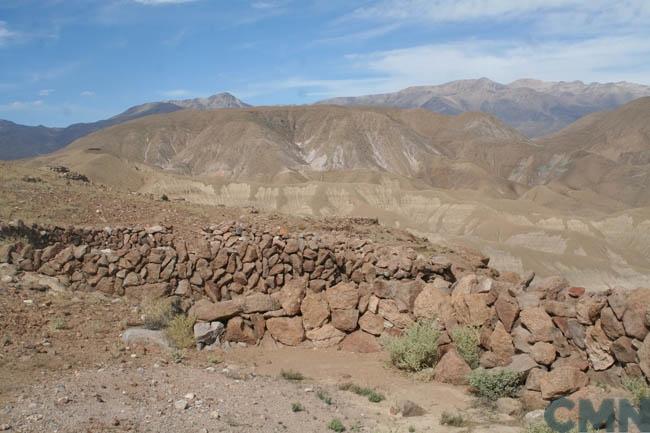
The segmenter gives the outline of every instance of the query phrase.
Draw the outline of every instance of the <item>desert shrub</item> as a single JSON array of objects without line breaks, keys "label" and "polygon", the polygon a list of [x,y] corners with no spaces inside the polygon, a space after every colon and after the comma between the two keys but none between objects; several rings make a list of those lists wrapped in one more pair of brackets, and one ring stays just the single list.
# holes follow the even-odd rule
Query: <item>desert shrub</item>
[{"label": "desert shrub", "polygon": [[623,382],[624,387],[633,395],[634,403],[638,406],[643,399],[650,399],[650,387],[643,378],[634,377],[636,378],[629,377],[631,378],[626,378]]},{"label": "desert shrub", "polygon": [[292,403],[292,408],[291,406],[292,412],[299,412],[304,411],[304,407],[301,403],[295,402],[296,403]]},{"label": "desert shrub", "polygon": [[295,381],[300,381],[304,380],[304,375],[301,373],[296,371],[290,370],[281,370],[280,376],[286,380]]},{"label": "desert shrub", "polygon": [[331,405],[332,403],[332,399],[331,397],[326,391],[322,390],[319,389],[317,392],[317,397],[327,405]]},{"label": "desert shrub", "polygon": [[165,194],[162,194],[161,199],[163,201],[169,201],[169,197]]},{"label": "desert shrub", "polygon": [[452,332],[452,338],[458,354],[463,358],[472,369],[476,369],[479,365],[480,353],[479,341],[480,335],[480,329],[475,326],[462,326],[455,328]]},{"label": "desert shrub", "polygon": [[174,347],[181,349],[189,348],[195,344],[194,334],[193,329],[195,321],[194,317],[182,315],[176,315],[169,321],[165,330],[168,339]]},{"label": "desert shrub", "polygon": [[395,337],[385,337],[381,340],[384,346],[389,353],[391,362],[394,366],[400,369],[415,372],[434,366],[437,361],[437,357],[438,339],[440,334],[435,321],[429,320],[416,323],[406,330],[403,336]]},{"label": "desert shrub", "polygon": [[58,317],[58,318],[53,319],[52,323],[51,327],[55,330],[63,330],[68,329],[68,326],[66,321],[62,318]]},{"label": "desert shrub", "polygon": [[147,298],[143,300],[142,307],[143,319],[145,328],[154,330],[158,330],[166,328],[174,317],[176,310],[173,300],[170,298],[164,297],[166,298]]},{"label": "desert shrub", "polygon": [[343,424],[339,419],[335,418],[330,421],[327,426],[328,428],[329,429],[333,431],[338,433],[342,432],[346,430],[344,425]]},{"label": "desert shrub", "polygon": [[511,370],[503,369],[495,371],[490,371],[480,368],[471,372],[468,378],[469,384],[472,388],[474,393],[483,400],[493,402],[502,397],[516,397],[521,386],[522,378],[520,374]]},{"label": "desert shrub", "polygon": [[358,395],[362,396],[367,397],[370,402],[377,403],[382,401],[386,398],[384,395],[371,388],[361,387],[355,384],[350,383],[346,383],[339,386],[339,389],[352,392]]},{"label": "desert shrub", "polygon": [[534,423],[529,425],[525,428],[524,433],[555,433],[553,429],[543,422],[537,422],[539,423]]},{"label": "desert shrub", "polygon": [[441,414],[440,421],[440,425],[446,425],[456,427],[462,427],[468,424],[464,416],[458,413],[457,414],[453,414],[449,412],[445,411]]}]

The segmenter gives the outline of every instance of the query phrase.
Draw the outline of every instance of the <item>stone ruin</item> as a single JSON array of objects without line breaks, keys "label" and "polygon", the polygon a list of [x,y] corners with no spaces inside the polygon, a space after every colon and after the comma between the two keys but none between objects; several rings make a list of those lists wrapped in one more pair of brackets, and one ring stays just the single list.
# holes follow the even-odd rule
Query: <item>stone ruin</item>
[{"label": "stone ruin", "polygon": [[289,234],[286,230],[246,226],[232,222],[203,228],[200,239],[189,242],[175,235],[171,227],[156,226],[145,228],[67,228],[19,224],[0,224],[0,238],[26,240],[0,245],[0,261],[23,275],[22,284],[101,292],[108,295],[138,298],[170,296],[177,298],[182,309],[197,318],[197,342],[202,346],[221,341],[251,345],[260,344],[323,347],[338,346],[347,351],[370,352],[382,349],[377,338],[383,335],[399,335],[417,320],[436,319],[441,329],[439,360],[434,373],[436,380],[462,385],[470,368],[455,351],[451,330],[466,325],[480,328],[481,366],[487,369],[509,369],[522,373],[526,379],[520,398],[528,409],[543,408],[553,399],[576,392],[592,382],[618,384],[626,377],[650,378],[650,288],[591,292],[571,285],[561,277],[551,277],[531,285],[533,274],[523,278],[511,273],[500,273],[488,267],[488,258],[480,257],[465,259],[421,255],[409,247],[384,245],[343,235]]}]

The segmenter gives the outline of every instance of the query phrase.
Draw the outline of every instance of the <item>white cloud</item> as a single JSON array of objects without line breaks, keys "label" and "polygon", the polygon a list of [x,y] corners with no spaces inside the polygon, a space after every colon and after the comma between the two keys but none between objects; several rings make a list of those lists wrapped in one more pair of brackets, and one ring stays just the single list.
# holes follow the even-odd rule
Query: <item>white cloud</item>
[{"label": "white cloud", "polygon": [[95,92],[94,91],[86,90],[87,91],[82,91],[80,94],[80,96],[85,97],[90,97],[95,96]]},{"label": "white cloud", "polygon": [[10,103],[0,105],[0,111],[17,111],[26,110],[43,106],[45,101],[38,99],[40,100],[28,101],[21,101],[19,100],[10,102]]},{"label": "white cloud", "polygon": [[44,90],[40,90],[38,94],[40,96],[48,96],[56,90],[52,89],[42,89]]},{"label": "white cloud", "polygon": [[188,3],[193,2],[198,0],[133,0],[137,3],[145,5],[156,5],[177,4]]},{"label": "white cloud", "polygon": [[10,30],[9,29],[6,22],[0,20],[0,47],[4,46],[5,45],[12,40],[18,37],[18,33],[15,32]]},{"label": "white cloud", "polygon": [[171,89],[173,90],[168,90],[160,92],[163,96],[171,98],[175,98],[184,97],[192,95],[192,94],[193,93],[188,90],[184,89]]}]

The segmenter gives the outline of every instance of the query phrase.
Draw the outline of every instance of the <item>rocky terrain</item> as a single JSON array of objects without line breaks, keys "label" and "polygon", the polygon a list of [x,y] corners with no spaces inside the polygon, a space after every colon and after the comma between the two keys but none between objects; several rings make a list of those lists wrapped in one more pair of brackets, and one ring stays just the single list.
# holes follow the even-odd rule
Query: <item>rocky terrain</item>
[{"label": "rocky terrain", "polygon": [[610,110],[643,96],[650,96],[650,90],[648,86],[624,82],[613,83],[551,82],[529,79],[520,79],[508,84],[497,83],[486,78],[455,81],[435,86],[419,86],[411,87],[392,93],[362,96],[332,98],[319,103],[326,104],[368,106],[381,106],[403,108],[422,108],[435,112],[446,114],[457,114],[470,111],[478,111],[492,114],[529,137],[538,137],[555,132],[586,115],[595,112]]}]

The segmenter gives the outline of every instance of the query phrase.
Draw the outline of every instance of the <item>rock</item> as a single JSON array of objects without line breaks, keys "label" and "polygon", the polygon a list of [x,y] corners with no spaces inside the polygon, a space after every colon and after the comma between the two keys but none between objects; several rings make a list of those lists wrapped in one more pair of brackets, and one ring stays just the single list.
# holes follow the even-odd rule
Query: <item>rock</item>
[{"label": "rock", "polygon": [[15,245],[13,244],[3,244],[5,245],[0,245],[0,263],[10,263],[11,259],[11,254],[15,249]]},{"label": "rock", "polygon": [[372,335],[360,330],[348,334],[340,344],[341,350],[349,352],[364,353],[380,352],[382,348],[377,338]]},{"label": "rock", "polygon": [[573,305],[565,301],[558,301],[548,300],[543,303],[544,310],[549,314],[553,316],[568,317],[576,317],[576,307]]},{"label": "rock", "polygon": [[331,309],[352,309],[356,308],[359,300],[359,293],[355,283],[341,282],[334,286],[327,289],[326,294],[327,300]]},{"label": "rock", "polygon": [[484,368],[493,368],[497,366],[498,364],[498,359],[496,355],[492,352],[490,351],[486,351],[481,354],[479,361],[479,365],[483,367]]},{"label": "rock", "polygon": [[384,328],[384,319],[380,316],[369,311],[367,311],[359,320],[359,325],[362,330],[371,334],[380,336],[383,332]]},{"label": "rock", "polygon": [[26,289],[33,290],[51,290],[57,292],[61,292],[66,290],[66,286],[60,282],[57,278],[31,272],[26,272],[22,275],[21,282],[21,286]]},{"label": "rock", "polygon": [[542,342],[538,342],[533,345],[531,350],[531,354],[533,358],[537,363],[548,366],[554,362],[556,358],[556,349],[554,345],[550,343]]},{"label": "rock", "polygon": [[445,353],[436,366],[434,370],[434,379],[440,382],[459,385],[467,384],[467,376],[471,373],[471,369],[467,363],[459,356],[455,349],[451,349]]},{"label": "rock", "polygon": [[306,330],[317,328],[321,326],[326,322],[330,315],[330,309],[325,294],[321,292],[317,293],[309,292],[304,298],[301,305],[301,310],[304,326]]},{"label": "rock", "polygon": [[224,333],[225,329],[223,323],[214,321],[216,322],[199,322],[195,323],[193,328],[195,341],[198,346],[205,346],[210,345],[218,341],[219,337]]},{"label": "rock", "polygon": [[295,346],[301,343],[305,337],[305,332],[302,323],[302,317],[279,317],[277,318],[271,318],[267,320],[266,325],[268,330],[275,340],[283,344],[291,346]]},{"label": "rock", "polygon": [[614,359],[611,354],[611,343],[607,336],[602,329],[599,320],[595,326],[588,328],[585,341],[587,354],[592,367],[596,370],[604,370],[610,367],[614,363]]},{"label": "rock", "polygon": [[551,318],[542,307],[535,307],[522,310],[520,314],[520,318],[522,325],[531,332],[533,340],[538,341],[551,342],[553,339],[553,329],[555,327]]},{"label": "rock", "polygon": [[576,317],[579,323],[586,325],[590,325],[594,323],[599,318],[601,310],[604,308],[608,301],[604,298],[597,298],[593,297],[583,300],[576,305]]},{"label": "rock", "polygon": [[384,318],[393,325],[401,329],[405,329],[411,326],[414,322],[408,313],[401,312],[397,304],[394,300],[384,299],[380,299],[378,310],[378,315]]},{"label": "rock", "polygon": [[569,282],[565,278],[558,276],[550,276],[539,281],[536,285],[535,289],[544,294],[547,299],[555,299],[560,292],[565,289],[569,287]]},{"label": "rock", "polygon": [[479,282],[477,275],[472,273],[473,274],[468,274],[462,277],[453,285],[452,289],[452,293],[457,294],[468,294],[473,293],[478,286]]},{"label": "rock", "polygon": [[531,333],[520,325],[515,326],[511,332],[511,335],[513,339],[513,344],[517,352],[530,353],[531,345],[534,341]]},{"label": "rock", "polygon": [[627,335],[642,341],[648,333],[648,329],[646,326],[646,317],[650,303],[650,289],[636,289],[638,290],[631,291],[627,300],[627,308],[623,315],[623,324]]},{"label": "rock", "polygon": [[307,282],[306,278],[295,278],[286,283],[279,292],[274,293],[281,305],[288,315],[295,315],[300,312],[301,304],[306,292]]},{"label": "rock", "polygon": [[541,392],[537,391],[528,390],[524,390],[519,394],[519,398],[525,410],[531,411],[532,410],[540,410],[545,409],[548,405],[550,403],[542,398]]},{"label": "rock", "polygon": [[[181,296],[189,296],[191,292],[191,287],[189,281],[189,280],[184,279],[179,281],[177,287],[174,291],[174,294]],[[126,284],[126,279],[125,281],[125,286]]]},{"label": "rock", "polygon": [[411,417],[422,416],[426,414],[425,410],[420,406],[413,402],[409,400],[401,400],[390,408],[390,414],[395,415],[401,414],[402,417]]},{"label": "rock", "polygon": [[497,322],[494,330],[489,339],[489,346],[491,350],[495,355],[497,360],[497,365],[504,366],[510,363],[515,352],[514,346],[510,334],[506,331],[504,326],[501,322]]},{"label": "rock", "polygon": [[568,367],[561,367],[546,373],[540,379],[540,386],[542,397],[547,400],[553,399],[565,395],[570,394],[589,384],[589,377],[583,372],[576,368]]},{"label": "rock", "polygon": [[585,327],[581,324],[575,319],[569,319],[567,322],[567,332],[566,337],[572,340],[577,347],[581,349],[585,349],[585,336],[586,334]]},{"label": "rock", "polygon": [[517,416],[523,412],[523,406],[521,402],[514,398],[501,397],[496,402],[496,407],[499,412],[511,416]]},{"label": "rock", "polygon": [[587,371],[589,367],[589,363],[586,355],[584,352],[580,352],[574,351],[570,356],[556,359],[552,366],[552,369],[555,369],[563,367],[567,367],[576,368],[582,371]]},{"label": "rock", "polygon": [[618,290],[613,293],[607,298],[608,304],[616,316],[618,320],[622,320],[625,310],[627,306],[627,298],[626,294],[620,290]]},{"label": "rock", "polygon": [[614,356],[619,362],[624,363],[636,363],[636,351],[632,344],[632,340],[625,336],[621,336],[612,343],[611,348],[612,352]]},{"label": "rock", "polygon": [[518,317],[520,309],[517,300],[506,292],[502,292],[497,299],[495,306],[497,316],[509,333],[512,329],[513,325]]},{"label": "rock", "polygon": [[540,391],[540,380],[542,376],[547,372],[541,368],[534,368],[529,371],[526,381],[525,385],[526,389],[533,391]]},{"label": "rock", "polygon": [[334,346],[338,344],[345,338],[346,334],[335,328],[335,327],[328,323],[323,326],[319,328],[306,331],[306,335],[307,339],[313,342],[315,347],[329,347]]},{"label": "rock", "polygon": [[270,295],[261,293],[255,293],[245,297],[243,303],[243,312],[249,314],[247,313],[265,312],[277,310],[281,307],[280,303]]},{"label": "rock", "polygon": [[637,354],[639,359],[639,366],[648,379],[650,376],[650,334],[646,336],[646,337],[643,343],[639,349]]},{"label": "rock", "polygon": [[214,303],[202,298],[194,304],[189,310],[188,315],[196,317],[197,320],[209,322],[226,320],[235,316],[243,312],[243,307],[240,300],[231,300]]},{"label": "rock", "polygon": [[224,337],[225,340],[231,342],[239,342],[253,345],[257,343],[257,337],[252,327],[244,321],[243,317],[237,316],[228,320]]},{"label": "rock", "polygon": [[451,305],[451,297],[433,284],[427,284],[415,299],[414,304],[413,312],[417,319],[438,319],[444,323],[451,317],[453,316],[453,309]]},{"label": "rock", "polygon": [[526,354],[517,354],[512,357],[512,361],[505,367],[508,370],[516,372],[521,374],[525,376],[533,369],[535,369],[539,367],[530,355]]},{"label": "rock", "polygon": [[7,431],[11,429],[12,428],[11,425],[7,424],[0,424],[0,431]]},{"label": "rock", "polygon": [[483,293],[467,294],[459,292],[455,289],[451,297],[451,302],[455,313],[455,317],[459,324],[464,325],[470,325],[479,326],[490,320],[494,314],[494,310],[487,304],[491,294]]},{"label": "rock", "polygon": [[160,330],[152,330],[141,328],[129,328],[122,333],[122,341],[127,344],[145,344],[156,345],[165,349],[169,349],[170,347],[166,337],[164,331]]},{"label": "rock", "polygon": [[540,424],[545,421],[544,420],[545,411],[542,409],[538,409],[526,413],[523,418],[523,420],[526,425],[533,425]]},{"label": "rock", "polygon": [[336,328],[342,331],[349,332],[354,331],[357,327],[359,316],[359,311],[355,309],[337,310],[336,309],[332,311],[331,317],[332,325]]},{"label": "rock", "polygon": [[603,330],[610,340],[614,340],[623,335],[625,335],[625,330],[622,323],[618,320],[613,310],[609,307],[605,307],[601,312],[601,325]]},{"label": "rock", "polygon": [[584,295],[586,291],[587,290],[583,287],[570,287],[567,291],[567,292],[569,296],[574,298],[578,298]]},{"label": "rock", "polygon": [[182,399],[174,402],[174,406],[176,410],[182,411],[187,409],[189,407],[189,403],[186,400]]}]

